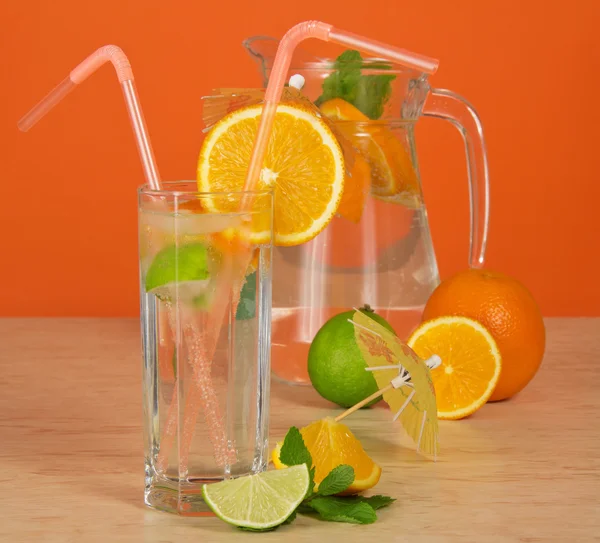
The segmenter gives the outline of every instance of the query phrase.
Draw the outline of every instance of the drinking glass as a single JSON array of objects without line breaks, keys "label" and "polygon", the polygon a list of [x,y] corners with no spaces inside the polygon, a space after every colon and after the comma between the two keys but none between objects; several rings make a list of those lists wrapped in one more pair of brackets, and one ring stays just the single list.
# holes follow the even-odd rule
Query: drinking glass
[{"label": "drinking glass", "polygon": [[143,361],[143,401],[145,460],[145,503],[153,508],[188,515],[201,515],[210,512],[201,497],[201,484],[257,473],[267,469],[268,454],[271,300],[272,192],[197,193],[196,182],[164,182],[162,191],[143,186],[138,192],[141,317]]}]

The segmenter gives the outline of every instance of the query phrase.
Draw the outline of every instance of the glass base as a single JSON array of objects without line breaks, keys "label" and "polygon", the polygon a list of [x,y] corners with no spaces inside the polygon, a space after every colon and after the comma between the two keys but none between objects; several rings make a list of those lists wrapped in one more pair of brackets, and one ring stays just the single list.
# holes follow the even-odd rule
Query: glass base
[{"label": "glass base", "polygon": [[[183,516],[216,516],[202,498],[202,488],[204,484],[214,484],[230,478],[224,475],[201,477],[195,477],[187,479],[181,479],[157,474],[148,461],[145,468],[145,484],[144,501],[147,506],[155,510]],[[238,477],[251,475],[267,471],[267,460],[258,462],[253,468],[239,473]],[[264,459],[265,455],[259,455]]]},{"label": "glass base", "polygon": [[[202,497],[201,487],[204,481],[198,481],[197,483],[186,485],[188,487],[184,489],[171,488],[168,486],[154,484],[146,488],[144,500],[146,505],[153,509],[160,511],[183,516],[215,516],[214,514],[206,504]],[[216,482],[213,480],[205,482]]]}]

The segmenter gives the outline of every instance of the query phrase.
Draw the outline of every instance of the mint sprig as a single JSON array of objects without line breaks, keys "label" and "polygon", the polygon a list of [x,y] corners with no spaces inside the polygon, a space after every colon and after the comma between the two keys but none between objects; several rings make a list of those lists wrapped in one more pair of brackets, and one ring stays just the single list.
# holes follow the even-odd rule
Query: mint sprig
[{"label": "mint sprig", "polygon": [[371,120],[377,120],[383,115],[384,107],[392,93],[391,83],[397,77],[392,74],[363,74],[364,68],[382,70],[390,69],[390,65],[383,63],[370,63],[365,66],[360,53],[355,50],[347,50],[338,56],[334,64],[335,69],[323,82],[321,95],[314,103],[319,106],[326,101],[336,98],[340,98],[352,104]]},{"label": "mint sprig", "polygon": [[388,496],[380,495],[376,495],[368,497],[358,496],[354,498],[364,502],[368,503],[372,508],[376,510],[387,506],[397,500]]},{"label": "mint sprig", "polygon": [[318,494],[322,496],[327,496],[337,494],[346,490],[352,483],[355,477],[354,470],[351,466],[345,465],[339,465],[332,470],[321,482],[319,485]]},{"label": "mint sprig", "polygon": [[305,463],[309,469],[312,467],[312,457],[305,445],[301,433],[297,428],[293,426],[289,430],[284,440],[280,453],[280,459],[283,464],[289,467]]},{"label": "mint sprig", "polygon": [[305,463],[310,469],[310,486],[305,499],[283,524],[291,524],[295,519],[297,513],[314,516],[324,521],[343,522],[357,524],[371,524],[377,520],[376,510],[391,504],[396,500],[386,496],[378,495],[370,497],[356,496],[333,496],[346,490],[354,481],[355,476],[354,469],[348,465],[339,465],[332,469],[319,485],[317,492],[314,492],[314,481],[315,469],[312,463],[312,457],[306,446],[299,430],[295,427],[291,427],[285,437],[280,453],[280,461],[288,467]]},{"label": "mint sprig", "polygon": [[322,520],[328,521],[352,523],[357,524],[373,524],[377,519],[377,515],[374,509],[366,502],[354,502],[343,498],[325,497],[318,496],[310,501],[308,505],[318,513]]}]

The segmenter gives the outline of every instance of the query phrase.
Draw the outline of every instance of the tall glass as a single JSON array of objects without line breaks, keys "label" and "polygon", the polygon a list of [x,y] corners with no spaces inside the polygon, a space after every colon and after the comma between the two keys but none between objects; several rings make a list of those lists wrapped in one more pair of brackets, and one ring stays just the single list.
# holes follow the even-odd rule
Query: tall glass
[{"label": "tall glass", "polygon": [[[264,471],[268,462],[269,380],[270,370],[272,204],[273,193],[266,191],[247,193],[198,193],[195,182],[163,183],[163,191],[140,188],[138,201],[142,343],[143,353],[143,401],[145,456],[145,503],[153,508],[188,515],[208,514],[200,492],[202,484]],[[248,212],[240,212],[242,201],[252,203]]]}]

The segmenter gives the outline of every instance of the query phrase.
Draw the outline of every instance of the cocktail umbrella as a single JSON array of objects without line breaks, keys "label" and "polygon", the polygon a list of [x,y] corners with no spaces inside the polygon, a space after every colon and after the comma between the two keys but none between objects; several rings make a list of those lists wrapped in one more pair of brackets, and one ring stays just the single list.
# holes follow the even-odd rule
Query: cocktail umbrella
[{"label": "cocktail umbrella", "polygon": [[356,342],[367,365],[366,370],[373,372],[379,390],[338,416],[335,420],[340,421],[381,395],[394,414],[392,421],[399,420],[408,434],[417,444],[417,451],[437,457],[439,450],[437,409],[435,391],[429,370],[441,365],[440,356],[434,355],[425,361],[418,357],[414,351],[388,330],[360,311],[355,311],[351,322],[354,326]]}]

